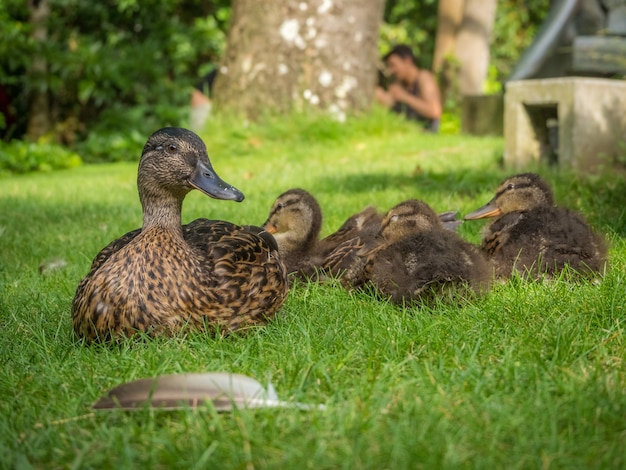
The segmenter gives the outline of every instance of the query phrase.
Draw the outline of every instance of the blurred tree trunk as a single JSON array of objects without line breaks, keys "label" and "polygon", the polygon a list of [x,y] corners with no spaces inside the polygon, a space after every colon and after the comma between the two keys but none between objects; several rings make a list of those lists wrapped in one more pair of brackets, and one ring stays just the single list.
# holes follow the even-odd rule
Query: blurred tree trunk
[{"label": "blurred tree trunk", "polygon": [[226,50],[215,85],[214,100],[216,108],[242,114],[251,119],[256,119],[266,112],[286,112],[314,107],[327,110],[341,118],[348,112],[368,109],[372,102],[376,80],[378,31],[382,19],[384,0],[278,0],[271,2],[259,2],[255,0],[233,0],[231,17]]},{"label": "blurred tree trunk", "polygon": [[463,95],[474,95],[483,93],[483,86],[487,76],[490,57],[490,46],[497,5],[497,0],[440,0],[438,7],[438,25],[433,66],[439,77],[443,97],[451,93],[459,93]]},{"label": "blurred tree trunk", "polygon": [[[31,82],[29,101],[29,114],[27,128],[27,135],[30,140],[36,140],[49,131],[51,126],[49,104],[47,90],[43,87],[37,86],[37,83],[45,83],[45,76],[47,72],[47,63],[46,58],[40,55],[33,58],[31,65],[28,71],[28,75]],[[29,18],[29,22],[32,26],[32,37],[35,42],[44,45],[47,40],[48,36],[47,22],[50,15],[50,9],[49,0],[28,0],[28,6],[30,14]]]},{"label": "blurred tree trunk", "polygon": [[438,7],[438,20],[433,63],[433,70],[437,75],[439,82],[442,102],[445,103],[450,95],[455,96],[458,92],[458,84],[459,68],[455,53],[457,37],[461,23],[463,19],[465,0],[439,0]]},{"label": "blurred tree trunk", "polygon": [[450,57],[455,55],[456,43],[456,39],[463,17],[464,12],[465,0],[439,0],[438,5],[438,19],[433,66],[434,72],[440,72],[445,63]]},{"label": "blurred tree trunk", "polygon": [[482,93],[484,83],[487,77],[490,54],[490,45],[497,4],[497,0],[465,0],[463,19],[459,28],[456,43],[456,56],[460,64],[459,88],[461,95],[473,95]]}]

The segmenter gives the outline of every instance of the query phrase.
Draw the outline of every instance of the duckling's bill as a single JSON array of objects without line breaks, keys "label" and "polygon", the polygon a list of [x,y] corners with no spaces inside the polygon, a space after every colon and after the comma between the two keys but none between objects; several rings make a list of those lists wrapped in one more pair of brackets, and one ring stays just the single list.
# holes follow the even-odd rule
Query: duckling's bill
[{"label": "duckling's bill", "polygon": [[240,190],[222,180],[217,174],[208,161],[198,161],[195,169],[189,179],[189,183],[195,188],[212,198],[224,200],[233,200],[237,202],[243,201],[245,196]]},{"label": "duckling's bill", "polygon": [[263,225],[263,227],[268,233],[272,234],[272,235],[277,233],[278,230],[276,226],[267,222]]},{"label": "duckling's bill", "polygon": [[502,215],[501,209],[495,206],[495,198],[488,203],[482,207],[464,216],[464,220],[472,220],[484,218],[494,217]]}]

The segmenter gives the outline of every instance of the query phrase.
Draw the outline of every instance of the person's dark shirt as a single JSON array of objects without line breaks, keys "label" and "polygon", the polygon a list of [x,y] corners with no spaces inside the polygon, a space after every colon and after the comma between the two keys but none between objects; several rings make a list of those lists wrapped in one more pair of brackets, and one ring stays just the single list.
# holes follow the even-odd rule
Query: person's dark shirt
[{"label": "person's dark shirt", "polygon": [[200,81],[199,81],[194,85],[194,89],[195,88],[207,96],[211,96],[212,91],[214,82],[217,75],[217,68],[213,68],[209,73],[202,77]]},{"label": "person's dark shirt", "polygon": [[[425,129],[432,132],[438,132],[440,121],[439,119],[433,119],[425,117],[420,114],[407,104],[403,102],[396,102],[391,109],[392,111],[403,115],[407,119],[416,121],[422,124]],[[412,95],[418,97],[420,96],[419,84],[415,81],[411,86],[405,89]]]}]

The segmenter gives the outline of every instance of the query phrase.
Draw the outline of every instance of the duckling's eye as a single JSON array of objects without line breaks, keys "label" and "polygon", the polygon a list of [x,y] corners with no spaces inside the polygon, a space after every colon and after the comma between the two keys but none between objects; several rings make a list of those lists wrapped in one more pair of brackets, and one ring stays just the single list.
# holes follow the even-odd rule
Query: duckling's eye
[{"label": "duckling's eye", "polygon": [[513,183],[509,183],[506,188],[507,190],[511,190],[515,189],[515,185]]},{"label": "duckling's eye", "polygon": [[282,203],[278,203],[277,205],[277,209],[279,210],[284,208],[284,204]]},{"label": "duckling's eye", "polygon": [[173,153],[177,152],[178,149],[176,145],[172,143],[168,145],[168,151],[172,152]]},{"label": "duckling's eye", "polygon": [[394,223],[397,222],[397,221],[399,217],[398,215],[393,215],[390,219],[390,223]]}]

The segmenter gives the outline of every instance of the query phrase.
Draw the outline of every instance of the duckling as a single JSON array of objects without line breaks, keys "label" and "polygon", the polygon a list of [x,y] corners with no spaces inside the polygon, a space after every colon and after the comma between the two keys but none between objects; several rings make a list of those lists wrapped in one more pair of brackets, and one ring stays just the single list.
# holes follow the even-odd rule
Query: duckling
[{"label": "duckling", "polygon": [[381,217],[372,206],[350,217],[336,232],[320,240],[319,236],[322,224],[322,211],[316,198],[306,190],[299,188],[293,188],[279,195],[273,204],[267,219],[263,224],[263,228],[273,235],[278,245],[280,254],[286,266],[288,273],[304,279],[317,279],[318,271],[328,255],[336,246],[353,237],[358,233],[367,229],[373,223],[377,232]]},{"label": "duckling", "polygon": [[377,236],[380,231],[383,216],[376,211],[376,219],[370,224],[362,230],[354,232],[351,236],[340,242],[335,248],[328,252],[322,261],[321,270],[326,278],[340,279],[341,283],[345,287],[351,286],[355,277],[359,275],[363,266],[362,261],[363,253],[367,253],[377,245]]},{"label": "duckling", "polygon": [[288,274],[299,273],[311,265],[315,247],[320,243],[318,239],[322,224],[322,213],[318,202],[310,193],[303,189],[293,188],[281,194],[272,205],[267,219],[263,224],[263,228],[273,235],[277,243],[281,257],[285,264]]},{"label": "duckling", "polygon": [[390,209],[383,219],[381,229],[374,242],[357,253],[358,261],[347,270],[344,282],[354,287],[361,287],[366,284],[372,284],[380,294],[396,303],[402,303],[416,301],[430,301],[448,295],[457,298],[466,292],[468,286],[471,292],[482,293],[489,289],[493,276],[492,268],[486,257],[477,247],[466,241],[453,231],[446,229],[441,219],[425,202],[416,200],[407,200]]},{"label": "duckling", "polygon": [[[354,232],[352,238],[347,238],[326,255],[321,269],[333,278],[341,278],[343,286],[349,286],[353,284],[355,277],[360,275],[360,269],[362,268],[363,254],[368,252],[376,247],[380,245],[380,233],[382,228],[383,216],[377,212],[377,216],[375,220],[370,218],[367,228]],[[457,219],[458,211],[446,211],[435,216],[438,220],[437,225],[447,231],[454,232],[463,221]],[[403,203],[397,206],[401,207]]]},{"label": "duckling", "polygon": [[195,188],[213,198],[241,202],[245,197],[239,190],[224,182],[212,168],[204,142],[194,132],[179,128],[163,128],[152,135],[144,146],[138,169],[137,185],[143,212],[143,228],[132,231],[112,242],[96,256],[87,275],[79,284],[72,305],[73,328],[78,337],[90,340],[100,339],[104,340],[144,332],[150,335],[175,334],[185,328],[200,330],[229,332],[265,322],[282,306],[288,291],[286,270],[279,257],[276,243],[272,236],[259,227],[240,226],[224,221],[198,219],[185,226],[181,226],[181,207],[186,194]]},{"label": "duckling", "polygon": [[502,278],[508,278],[515,272],[535,278],[543,276],[551,277],[557,274],[567,265],[577,272],[591,274],[601,272],[606,265],[607,247],[604,238],[592,230],[582,215],[570,210],[556,206],[551,188],[539,175],[532,173],[523,173],[506,178],[498,187],[495,195],[489,203],[465,216],[466,221],[489,217],[498,217],[483,230],[482,248],[494,262],[496,275]]}]

